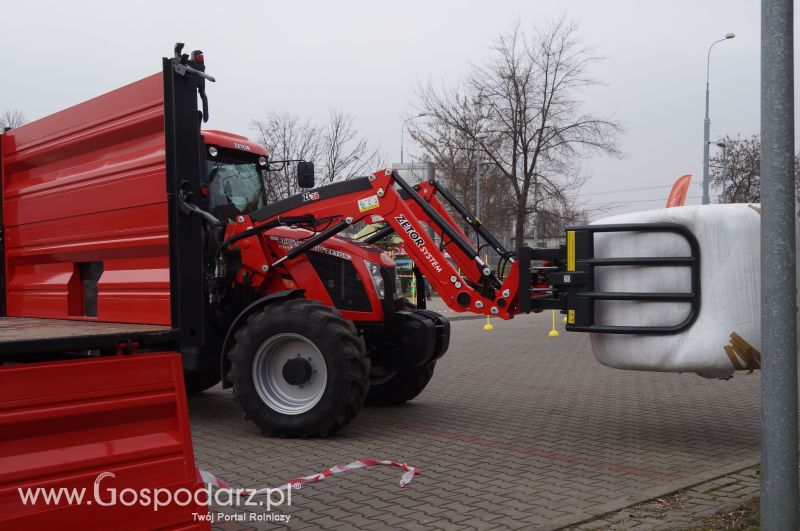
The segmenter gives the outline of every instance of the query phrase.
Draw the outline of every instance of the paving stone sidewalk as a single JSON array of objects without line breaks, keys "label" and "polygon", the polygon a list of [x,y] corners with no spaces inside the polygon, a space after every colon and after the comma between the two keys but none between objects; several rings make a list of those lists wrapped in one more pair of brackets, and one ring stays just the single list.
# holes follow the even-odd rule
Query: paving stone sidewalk
[{"label": "paving stone sidewalk", "polygon": [[[348,428],[328,439],[291,440],[262,437],[254,424],[245,420],[229,392],[216,388],[188,400],[197,464],[239,487],[263,487],[360,458],[395,459],[419,467],[422,474],[404,489],[398,487],[400,472],[383,467],[352,471],[303,488],[294,494],[292,507],[277,511],[291,516],[290,529],[555,529],[590,521],[630,506],[757,465],[759,458],[759,373],[738,375],[730,381],[707,380],[692,374],[669,374],[622,371],[600,366],[593,357],[586,335],[564,333],[558,338],[548,338],[549,314],[521,316],[509,322],[493,319],[494,332],[484,332],[481,320],[453,321],[450,352],[441,359],[431,384],[416,400],[399,408],[365,408]],[[283,524],[263,522],[216,522],[215,529],[276,529]],[[262,507],[215,508],[211,510],[248,517],[266,514]]]},{"label": "paving stone sidewalk", "polygon": [[754,466],[741,471],[700,484],[674,494],[641,503],[568,528],[569,531],[588,531],[635,530],[639,531],[658,530],[676,530],[702,523],[705,518],[724,511],[731,510],[758,496],[760,492],[760,466]]}]

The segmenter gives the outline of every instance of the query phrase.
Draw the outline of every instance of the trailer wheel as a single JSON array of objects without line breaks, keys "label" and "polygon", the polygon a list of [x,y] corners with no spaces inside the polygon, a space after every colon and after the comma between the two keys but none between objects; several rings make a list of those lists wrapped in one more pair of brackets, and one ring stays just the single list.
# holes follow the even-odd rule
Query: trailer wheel
[{"label": "trailer wheel", "polygon": [[378,370],[372,373],[370,380],[370,385],[366,400],[366,404],[370,406],[397,406],[411,400],[421,393],[432,378],[436,362],[434,361],[417,368],[406,371],[386,373],[381,374]]},{"label": "trailer wheel", "polygon": [[187,395],[193,395],[198,394],[216,385],[220,381],[220,377],[218,371],[212,370],[202,370],[200,371],[184,371],[184,382]]},{"label": "trailer wheel", "polygon": [[326,436],[339,430],[353,419],[364,404],[368,386],[369,364],[363,340],[351,321],[343,319],[335,309],[309,299],[294,299],[278,304],[272,304],[248,317],[246,324],[235,333],[235,342],[228,355],[231,362],[229,379],[233,384],[235,397],[248,417],[256,423],[265,434],[292,437]]}]

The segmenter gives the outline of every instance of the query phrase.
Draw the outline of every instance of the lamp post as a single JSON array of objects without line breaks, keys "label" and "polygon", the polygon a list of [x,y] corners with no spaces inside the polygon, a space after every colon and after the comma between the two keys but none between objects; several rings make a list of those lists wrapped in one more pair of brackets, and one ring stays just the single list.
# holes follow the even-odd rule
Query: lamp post
[{"label": "lamp post", "polygon": [[[475,185],[476,199],[474,215],[476,220],[480,220],[481,206],[481,189],[480,185],[481,175],[480,170],[481,162],[480,158],[483,149],[478,142],[484,139],[489,135],[485,133],[479,133],[475,135],[473,147],[455,147],[457,149],[474,152],[475,156]],[[476,244],[479,249],[480,247],[480,239],[476,230]]]},{"label": "lamp post", "polygon": [[[480,167],[481,165],[481,156],[483,149],[479,142],[489,137],[486,132],[476,134],[475,139],[475,146],[474,150],[476,155],[476,209],[475,214],[476,220],[480,221],[481,211],[481,177]],[[479,250],[480,248],[480,243],[479,236],[476,232],[476,243]]]},{"label": "lamp post", "polygon": [[722,178],[723,186],[726,181],[727,177],[727,147],[726,143],[722,142],[717,142],[717,146],[722,150]]},{"label": "lamp post", "polygon": [[481,192],[480,181],[481,177],[480,168],[481,164],[480,159],[481,152],[476,149],[475,151],[476,155],[476,168],[475,172],[476,176],[476,196],[475,217],[480,220],[481,210]]},{"label": "lamp post", "polygon": [[400,156],[400,163],[404,163],[404,135],[406,124],[410,121],[414,119],[422,117],[427,116],[427,113],[420,113],[410,117],[403,120],[401,127],[401,133]]},{"label": "lamp post", "polygon": [[702,186],[703,190],[702,199],[702,204],[709,204],[709,141],[710,129],[709,106],[709,90],[710,68],[710,53],[715,44],[716,44],[735,37],[735,33],[727,33],[724,38],[713,42],[708,49],[707,58],[707,77],[705,97],[704,143],[703,175]]}]

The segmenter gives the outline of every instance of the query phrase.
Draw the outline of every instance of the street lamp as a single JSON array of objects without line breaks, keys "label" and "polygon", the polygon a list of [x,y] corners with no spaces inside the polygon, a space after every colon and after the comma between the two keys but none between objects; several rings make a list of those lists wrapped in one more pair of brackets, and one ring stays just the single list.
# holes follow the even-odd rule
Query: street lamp
[{"label": "street lamp", "polygon": [[710,53],[715,44],[716,44],[735,37],[735,33],[727,33],[724,38],[713,42],[708,49],[707,60],[707,77],[705,97],[704,143],[704,150],[703,173],[702,188],[703,186],[702,204],[709,204],[709,139],[710,129],[709,106],[709,90],[710,68]]},{"label": "street lamp", "polygon": [[479,133],[475,135],[475,147],[473,149],[476,155],[476,205],[475,216],[479,221],[481,213],[481,199],[480,178],[481,180],[480,171],[480,161],[482,149],[479,145],[479,141],[484,140],[488,135],[485,133]]},{"label": "street lamp", "polygon": [[722,173],[723,193],[723,197],[726,197],[726,192],[727,166],[727,144],[723,142],[717,142],[716,144],[722,151]]},{"label": "street lamp", "polygon": [[[481,163],[480,158],[483,148],[479,145],[479,141],[486,139],[489,135],[486,133],[477,133],[474,137],[473,147],[456,147],[456,149],[474,152],[476,158],[475,175],[475,180],[476,202],[474,215],[477,221],[480,219],[481,207],[481,198],[480,179],[481,181],[480,167]],[[479,235],[476,230],[476,244],[479,249],[480,247],[480,242]]]},{"label": "street lamp", "polygon": [[412,116],[403,120],[401,127],[401,136],[400,163],[404,163],[404,133],[407,122],[408,122],[414,119],[422,117],[427,116],[427,113],[419,113],[418,115]]}]

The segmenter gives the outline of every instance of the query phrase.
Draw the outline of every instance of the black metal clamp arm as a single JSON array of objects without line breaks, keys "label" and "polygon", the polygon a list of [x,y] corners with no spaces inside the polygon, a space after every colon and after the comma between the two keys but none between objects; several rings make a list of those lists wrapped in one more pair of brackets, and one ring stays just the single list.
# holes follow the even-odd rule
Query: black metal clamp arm
[{"label": "black metal clamp arm", "polygon": [[[557,249],[533,249],[525,247],[519,250],[519,278],[520,288],[529,287],[530,297],[521,292],[519,300],[519,308],[522,313],[534,310],[557,309],[567,314],[567,330],[598,333],[655,335],[675,334],[686,330],[693,325],[699,313],[700,303],[700,246],[694,234],[684,226],[671,223],[642,223],[636,224],[598,225],[567,227],[567,246]],[[626,267],[677,267],[689,269],[691,286],[688,292],[616,292],[595,290],[595,270],[600,267]],[[690,252],[688,256],[595,257],[594,236],[598,233],[631,233],[671,233],[683,238],[687,243]],[[600,325],[595,323],[595,301],[614,301],[676,303],[688,304],[688,312],[680,322],[660,325]],[[554,265],[540,268],[530,268],[533,260],[548,260]],[[545,283],[550,287],[540,288],[534,286]]]},{"label": "black metal clamp arm", "polygon": [[435,181],[431,181],[431,185],[435,187],[436,190],[467,223],[482,238],[502,257],[507,259],[513,256],[513,252],[506,249],[488,229],[454,196],[445,188]]},{"label": "black metal clamp arm", "polygon": [[303,243],[292,249],[285,255],[270,265],[271,268],[281,264],[285,261],[295,257],[320,244],[346,229],[350,224],[345,221],[341,221],[322,232],[304,241]]},{"label": "black metal clamp arm", "polygon": [[247,229],[232,236],[223,242],[220,246],[220,250],[224,249],[229,246],[243,239],[260,233],[275,227],[282,226],[289,226],[299,224],[313,224],[317,222],[316,218],[310,214],[297,216],[279,216],[273,220],[251,228]]}]

